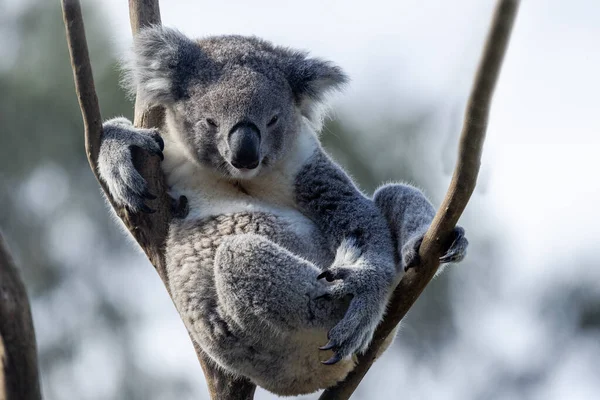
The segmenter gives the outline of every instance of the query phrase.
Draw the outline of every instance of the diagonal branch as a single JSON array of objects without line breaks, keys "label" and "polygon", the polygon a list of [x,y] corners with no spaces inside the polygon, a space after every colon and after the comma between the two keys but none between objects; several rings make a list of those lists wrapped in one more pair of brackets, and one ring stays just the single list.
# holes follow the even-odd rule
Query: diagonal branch
[{"label": "diagonal branch", "polygon": [[[135,214],[115,204],[106,186],[99,178],[97,164],[102,132],[102,121],[94,84],[86,40],[81,8],[79,0],[62,0],[63,16],[73,72],[76,90],[84,122],[86,153],[91,167],[113,208],[145,253],[158,272],[168,292],[169,290],[169,278],[167,273],[164,249],[167,236],[169,223],[172,217],[170,201],[164,176],[156,157],[148,157],[140,151],[134,151],[134,164],[148,183],[150,191],[158,196],[153,206],[158,211],[154,214]],[[240,378],[236,379],[226,374],[212,363],[192,339],[198,357],[206,378],[212,399],[227,400],[251,400],[256,387],[245,379]],[[144,26],[161,23],[158,0],[129,0],[131,26],[134,35]],[[137,127],[161,127],[165,112],[159,108],[148,108],[136,101],[134,122]]]},{"label": "diagonal branch", "polygon": [[28,298],[25,287],[0,233],[0,400],[9,400],[13,399],[26,400],[41,400],[39,378],[35,335]]},{"label": "diagonal branch", "polygon": [[386,316],[376,331],[371,345],[364,355],[360,356],[356,367],[343,382],[332,388],[327,390],[321,395],[320,400],[340,400],[349,399],[373,363],[383,342],[406,314],[435,274],[439,266],[439,258],[447,247],[453,231],[475,188],[493,93],[508,44],[513,24],[518,10],[519,0],[499,0],[493,18],[467,106],[459,147],[458,161],[447,194],[424,239],[420,249],[421,264],[406,273],[394,291]]}]

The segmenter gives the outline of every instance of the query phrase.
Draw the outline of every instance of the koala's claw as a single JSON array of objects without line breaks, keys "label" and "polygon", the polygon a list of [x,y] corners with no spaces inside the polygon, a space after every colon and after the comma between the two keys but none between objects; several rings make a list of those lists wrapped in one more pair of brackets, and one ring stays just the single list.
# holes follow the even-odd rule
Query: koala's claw
[{"label": "koala's claw", "polygon": [[364,350],[368,346],[376,326],[381,317],[385,303],[386,292],[378,290],[387,286],[377,284],[377,276],[372,271],[354,267],[340,266],[334,266],[318,275],[318,279],[324,278],[333,284],[324,284],[317,293],[315,299],[342,300],[349,300],[349,305],[344,317],[328,332],[328,343],[318,349],[323,350],[333,350],[334,355],[322,364],[331,365],[353,354]]},{"label": "koala's claw", "polygon": [[319,347],[319,349],[324,351],[333,349],[335,348],[335,344],[330,340],[327,344],[321,347]]},{"label": "koala's claw", "polygon": [[444,263],[459,262],[463,260],[467,252],[467,248],[469,243],[465,236],[465,230],[461,227],[456,227],[454,231],[454,238],[453,242],[450,247],[447,251],[446,254],[439,258],[440,263]]},{"label": "koala's claw", "polygon": [[325,361],[321,361],[322,364],[327,365],[331,365],[335,364],[341,360],[343,358],[338,354],[336,353],[329,359]]},{"label": "koala's claw", "polygon": [[[444,255],[439,259],[441,264],[462,261],[466,255],[467,249],[469,243],[465,236],[465,229],[457,225],[453,232],[454,238],[452,243]],[[423,240],[424,233],[409,240],[402,249],[402,259],[405,271],[418,265],[420,262],[419,250]]]},{"label": "koala's claw", "polygon": [[155,129],[145,130],[145,131],[149,131],[148,133],[151,138],[156,142],[156,146],[142,146],[136,145],[136,146],[144,149],[150,153],[150,154],[158,156],[164,162],[164,152],[163,154],[164,146],[164,141]]},{"label": "koala's claw", "polygon": [[164,141],[160,135],[156,132],[153,134],[153,138],[157,141],[157,143],[161,152],[164,151],[164,146],[165,148]]},{"label": "koala's claw", "polygon": [[317,280],[319,280],[325,278],[328,282],[332,282],[334,280],[331,278],[331,274],[327,269],[317,276]]},{"label": "koala's claw", "polygon": [[327,269],[317,276],[317,280],[319,280],[325,278],[327,282],[332,282],[335,280],[340,280],[346,278],[351,270],[347,268],[334,268],[332,269]]}]

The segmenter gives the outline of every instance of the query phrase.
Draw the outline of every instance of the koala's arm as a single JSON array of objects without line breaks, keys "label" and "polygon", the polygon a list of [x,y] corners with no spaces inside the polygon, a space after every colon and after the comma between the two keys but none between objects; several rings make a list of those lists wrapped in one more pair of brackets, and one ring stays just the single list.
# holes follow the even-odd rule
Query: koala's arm
[{"label": "koala's arm", "polygon": [[[404,184],[389,184],[378,189],[374,195],[374,201],[387,220],[397,248],[397,255],[405,270],[415,265],[419,260],[419,249],[424,236],[435,216],[435,209],[431,203],[420,190],[412,186]],[[465,236],[465,230],[461,227],[455,227],[453,234],[453,242],[440,259],[440,263],[459,262],[465,257],[468,241]]]},{"label": "koala's arm", "polygon": [[332,250],[348,249],[355,257],[348,254],[347,260],[360,258],[366,268],[372,268],[386,277],[395,275],[395,270],[390,252],[392,245],[388,227],[382,214],[372,200],[362,194],[343,170],[337,165],[322,151],[317,151],[301,170],[297,176],[295,184],[297,204],[301,211],[310,218],[329,239]]},{"label": "koala's arm", "polygon": [[329,332],[330,341],[323,349],[334,349],[336,355],[325,363],[334,363],[355,352],[364,350],[370,342],[373,332],[383,315],[391,286],[396,276],[393,245],[387,222],[373,201],[362,194],[347,175],[323,151],[319,150],[306,162],[297,175],[295,185],[297,207],[313,221],[328,239],[332,250],[336,252],[336,258],[333,264],[319,276],[333,283],[327,286],[322,296],[338,299],[351,296],[352,300],[344,318]]},{"label": "koala's arm", "polygon": [[136,128],[132,124],[128,119],[121,117],[109,120],[104,123],[98,162],[98,171],[101,179],[105,182],[112,197],[117,204],[126,207],[135,212],[153,212],[145,203],[146,200],[151,200],[155,198],[148,190],[146,181],[134,167],[131,151],[131,147],[139,147],[154,155],[163,158],[164,143],[157,130]]}]

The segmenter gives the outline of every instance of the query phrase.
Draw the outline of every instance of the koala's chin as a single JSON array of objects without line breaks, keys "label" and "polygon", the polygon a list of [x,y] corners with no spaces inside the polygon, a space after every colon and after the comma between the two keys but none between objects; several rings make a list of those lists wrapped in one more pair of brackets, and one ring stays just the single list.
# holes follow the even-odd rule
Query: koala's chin
[{"label": "koala's chin", "polygon": [[259,163],[258,166],[252,169],[244,168],[237,168],[232,165],[228,162],[227,169],[228,175],[232,178],[238,180],[250,180],[258,176],[262,169],[262,163]]}]

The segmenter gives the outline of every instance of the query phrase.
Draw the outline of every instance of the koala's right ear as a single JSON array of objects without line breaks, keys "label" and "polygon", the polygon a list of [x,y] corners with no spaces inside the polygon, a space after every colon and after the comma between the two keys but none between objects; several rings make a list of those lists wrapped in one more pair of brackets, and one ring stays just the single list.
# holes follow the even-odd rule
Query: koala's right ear
[{"label": "koala's right ear", "polygon": [[136,95],[144,102],[151,104],[168,104],[188,96],[187,89],[191,80],[197,77],[201,69],[206,67],[207,60],[197,43],[176,30],[159,26],[152,26],[141,30],[135,37],[132,50],[123,63],[124,76],[123,84],[132,95]]},{"label": "koala's right ear", "polygon": [[290,85],[298,106],[302,114],[314,123],[318,127],[321,125],[324,114],[323,103],[324,97],[329,93],[340,89],[350,80],[341,68],[330,62],[315,58],[307,57],[307,53],[301,52],[287,51],[281,59],[280,63]]}]

